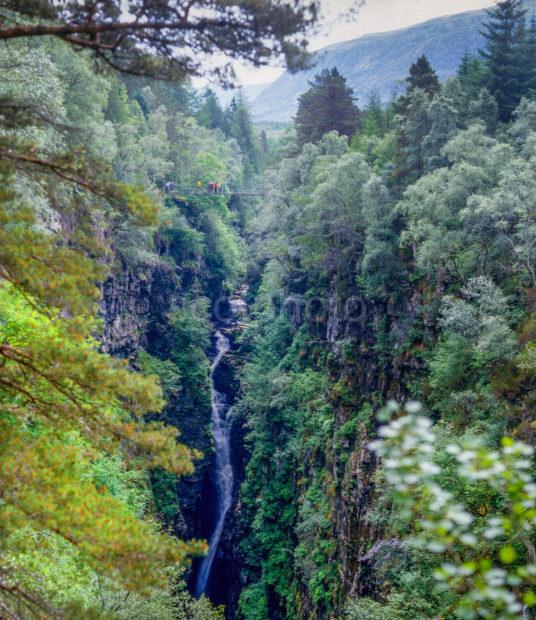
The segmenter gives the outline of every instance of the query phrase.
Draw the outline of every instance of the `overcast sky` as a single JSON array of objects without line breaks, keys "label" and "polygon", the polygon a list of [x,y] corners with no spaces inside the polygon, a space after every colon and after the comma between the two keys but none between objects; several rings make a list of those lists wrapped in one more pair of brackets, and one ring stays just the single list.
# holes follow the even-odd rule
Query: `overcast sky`
[{"label": "overcast sky", "polygon": [[[349,10],[357,6],[359,0],[321,0],[323,17],[318,31],[310,37],[310,49],[315,50],[331,44],[355,38],[367,34],[394,30],[415,24],[436,17],[488,7],[494,4],[494,0],[366,0],[353,19],[344,16]],[[259,84],[273,81],[284,71],[278,67],[268,67],[260,69],[238,66],[237,71],[242,84]]]}]

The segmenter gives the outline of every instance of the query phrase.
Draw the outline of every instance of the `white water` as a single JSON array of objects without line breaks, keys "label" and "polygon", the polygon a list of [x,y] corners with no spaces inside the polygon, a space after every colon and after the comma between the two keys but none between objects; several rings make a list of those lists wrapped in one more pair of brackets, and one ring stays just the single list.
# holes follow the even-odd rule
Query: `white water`
[{"label": "white water", "polygon": [[214,531],[210,537],[208,553],[203,560],[200,567],[196,585],[196,596],[200,596],[205,592],[213,563],[224,526],[226,515],[232,503],[233,483],[233,473],[230,455],[230,430],[227,418],[229,408],[225,401],[225,396],[217,391],[214,386],[214,372],[230,349],[229,339],[219,331],[216,331],[216,349],[217,353],[212,363],[210,372],[211,386],[212,426],[216,455],[216,481],[218,517]]}]

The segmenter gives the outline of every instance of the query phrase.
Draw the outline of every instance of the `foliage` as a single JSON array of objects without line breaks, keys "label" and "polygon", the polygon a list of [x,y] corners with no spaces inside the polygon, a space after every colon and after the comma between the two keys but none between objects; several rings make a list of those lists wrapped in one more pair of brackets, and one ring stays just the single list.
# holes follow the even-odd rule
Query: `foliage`
[{"label": "foliage", "polygon": [[[225,178],[241,178],[241,155],[237,143],[195,124],[187,109],[177,109],[179,88],[171,94],[155,81],[149,86],[95,73],[90,56],[54,39],[38,38],[29,43],[18,36],[0,49],[1,104],[0,161],[0,328],[1,472],[0,615],[21,613],[43,617],[85,614],[89,617],[173,617],[168,578],[170,566],[187,565],[192,554],[203,553],[207,546],[199,542],[186,543],[163,532],[154,512],[169,526],[178,512],[176,476],[191,473],[201,452],[177,442],[179,415],[169,416],[163,397],[186,412],[207,402],[206,304],[199,302],[190,323],[174,319],[180,347],[190,337],[198,340],[183,355],[171,356],[157,347],[139,356],[138,365],[148,376],[141,376],[125,361],[101,352],[113,346],[99,316],[103,282],[112,272],[117,279],[128,273],[140,283],[156,271],[168,273],[173,285],[179,287],[181,275],[197,264],[193,288],[205,286],[212,295],[228,277],[231,282],[238,272],[239,253],[229,211],[223,198],[217,205],[218,212],[181,213],[176,205],[164,207],[161,186],[178,172],[197,176],[211,157]],[[215,256],[223,264],[211,280],[202,275],[204,252],[208,262]],[[213,613],[208,602],[190,603],[188,609],[204,618]],[[3,13],[5,27],[24,27],[23,20]],[[197,151],[187,143],[200,129]],[[180,128],[186,118],[185,142],[180,142]],[[201,446],[195,435],[189,445]]]},{"label": "foliage", "polygon": [[489,20],[484,26],[484,34],[487,45],[482,54],[488,63],[490,74],[490,89],[498,104],[500,120],[505,121],[510,120],[512,114],[517,107],[524,93],[524,82],[525,78],[524,61],[525,11],[521,0],[506,0],[488,11]]},{"label": "foliage", "polygon": [[[424,546],[441,557],[442,563],[435,576],[450,590],[461,593],[453,610],[457,618],[520,618],[524,606],[531,607],[536,604],[536,597],[533,590],[536,567],[533,562],[531,537],[536,523],[536,487],[530,473],[533,448],[505,437],[499,450],[491,450],[477,443],[461,446],[454,444],[445,447],[456,463],[455,476],[459,485],[468,486],[478,483],[480,493],[498,496],[499,512],[476,519],[468,506],[440,483],[441,467],[434,462],[435,437],[430,420],[419,414],[420,406],[416,403],[407,403],[404,413],[379,430],[380,440],[373,443],[371,448],[384,458],[383,469],[386,479],[393,487],[398,509],[415,526],[412,544]],[[386,411],[386,418],[398,410],[397,403],[391,403]]]},{"label": "foliage", "polygon": [[423,54],[415,63],[411,65],[408,78],[406,78],[408,94],[418,88],[425,91],[429,96],[433,96],[439,92],[440,86],[438,78],[436,73],[433,69],[427,57]]},{"label": "foliage", "polygon": [[[474,444],[473,469],[488,458],[522,477],[508,446],[500,447],[503,435],[534,442],[534,233],[533,179],[536,127],[534,101],[522,88],[508,119],[501,114],[503,103],[491,86],[495,72],[505,81],[512,66],[500,68],[490,57],[465,55],[456,77],[441,85],[427,58],[420,58],[410,70],[405,93],[385,105],[372,96],[350,141],[332,131],[284,148],[266,178],[267,196],[247,231],[254,319],[243,335],[243,352],[247,357],[239,412],[247,426],[250,457],[241,494],[242,557],[246,578],[240,609],[243,618],[299,617],[397,618],[476,617],[480,598],[488,617],[524,617],[519,605],[508,612],[500,604],[530,591],[533,529],[520,536],[486,539],[486,523],[494,518],[524,528],[512,506],[531,497],[511,497],[501,477],[477,480],[463,469],[449,446]],[[379,459],[366,448],[379,427],[371,411],[392,398],[406,398],[419,397],[435,424],[428,462],[431,468],[407,491],[410,513],[384,474],[394,461]],[[427,491],[428,478],[451,499],[430,516],[434,496]],[[456,532],[475,537],[450,541],[446,550],[435,551],[427,543]],[[471,518],[470,524],[451,522],[462,513],[445,511],[458,504]],[[534,71],[530,53],[518,59],[524,76]],[[446,561],[457,568],[439,581],[433,576]],[[497,597],[487,588],[488,568],[507,571],[488,574],[497,580]],[[402,432],[420,433],[414,418]],[[528,44],[519,19],[520,42]],[[414,545],[415,534],[428,542]],[[302,398],[294,402],[295,389],[301,390]],[[428,518],[429,530],[419,525]]]},{"label": "foliage", "polygon": [[299,146],[308,143],[317,143],[327,132],[336,131],[341,135],[352,137],[359,123],[359,111],[353,101],[353,90],[347,86],[345,78],[335,69],[327,70],[315,76],[314,81],[310,83],[311,88],[300,96],[298,108],[295,121]]},{"label": "foliage", "polygon": [[298,37],[316,20],[317,6],[314,2],[301,4],[291,7],[283,3],[258,2],[234,3],[207,6],[201,1],[178,7],[168,1],[155,6],[151,1],[141,0],[124,11],[119,0],[96,6],[89,1],[75,4],[65,1],[50,5],[42,3],[22,4],[14,0],[3,0],[0,6],[3,16],[3,25],[0,31],[0,40],[10,40],[23,37],[54,36],[75,47],[90,50],[98,60],[116,69],[134,74],[179,79],[191,74],[211,72],[223,79],[234,78],[234,73],[228,61],[210,65],[205,58],[217,51],[231,58],[248,60],[257,66],[265,64],[274,56],[283,59],[290,68],[299,68],[305,59],[303,41]]}]

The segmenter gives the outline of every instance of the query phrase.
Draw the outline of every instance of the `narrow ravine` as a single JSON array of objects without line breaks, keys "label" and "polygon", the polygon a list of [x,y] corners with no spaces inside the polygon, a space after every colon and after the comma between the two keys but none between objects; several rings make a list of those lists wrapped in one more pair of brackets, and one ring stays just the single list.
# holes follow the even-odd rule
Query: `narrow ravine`
[{"label": "narrow ravine", "polygon": [[215,388],[214,373],[230,349],[230,341],[219,329],[216,333],[216,355],[212,363],[210,371],[211,389],[211,402],[212,414],[211,419],[215,450],[215,480],[217,496],[217,521],[209,542],[209,551],[200,566],[195,589],[196,596],[201,596],[206,590],[212,567],[224,527],[226,515],[230,508],[232,503],[234,479],[233,470],[231,462],[231,434],[227,416],[229,409],[226,396]]}]

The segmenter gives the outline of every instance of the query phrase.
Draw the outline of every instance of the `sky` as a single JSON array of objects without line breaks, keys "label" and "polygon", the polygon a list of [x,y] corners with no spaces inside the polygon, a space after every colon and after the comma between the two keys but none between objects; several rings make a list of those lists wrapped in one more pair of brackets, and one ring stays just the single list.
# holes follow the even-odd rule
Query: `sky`
[{"label": "sky", "polygon": [[[436,17],[489,7],[494,4],[494,0],[367,0],[354,17],[348,17],[348,12],[359,4],[359,0],[321,0],[322,17],[316,32],[310,38],[310,49],[313,51],[335,43],[356,38],[362,35],[399,29]],[[254,68],[237,64],[236,69],[239,81],[245,85],[262,84],[273,81],[283,73],[284,69],[276,66],[260,68]]]}]

